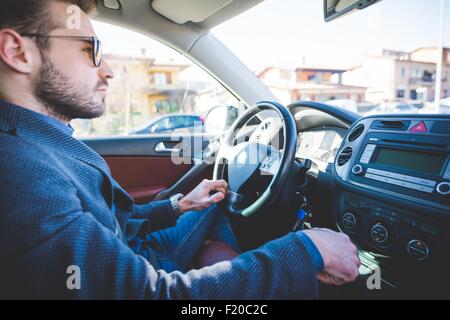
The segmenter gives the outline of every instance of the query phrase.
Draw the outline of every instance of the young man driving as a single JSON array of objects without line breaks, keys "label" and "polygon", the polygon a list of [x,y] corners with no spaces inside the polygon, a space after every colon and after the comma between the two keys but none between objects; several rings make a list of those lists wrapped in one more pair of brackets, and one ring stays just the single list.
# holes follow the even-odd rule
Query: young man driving
[{"label": "young man driving", "polygon": [[[233,258],[239,247],[226,218],[215,204],[223,200],[227,191],[227,183],[223,181],[204,181],[186,196],[139,205],[117,184],[101,156],[72,136],[71,119],[94,119],[104,113],[109,80],[114,76],[106,61],[102,60],[101,44],[93,29],[88,16],[97,7],[94,0],[2,0],[0,15],[0,151],[0,297],[8,298],[161,299],[229,299],[316,298],[318,281],[337,285],[352,281],[358,276],[359,261],[355,247],[345,235],[322,229],[293,233],[229,260],[196,270],[189,270],[195,256],[206,239],[218,240],[226,244]],[[69,28],[67,20],[73,4],[82,11],[80,28]],[[78,281],[70,282],[71,269],[79,273]]]}]

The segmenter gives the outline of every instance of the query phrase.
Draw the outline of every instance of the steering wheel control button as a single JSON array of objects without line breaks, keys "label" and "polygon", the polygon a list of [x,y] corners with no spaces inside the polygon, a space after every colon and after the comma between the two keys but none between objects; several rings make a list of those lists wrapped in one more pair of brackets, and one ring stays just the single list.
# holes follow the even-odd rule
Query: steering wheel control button
[{"label": "steering wheel control button", "polygon": [[364,168],[360,165],[355,165],[352,169],[352,173],[356,175],[360,176],[364,174]]},{"label": "steering wheel control button", "polygon": [[436,188],[437,193],[444,196],[449,196],[450,194],[450,183],[448,182],[442,182],[438,184]]},{"label": "steering wheel control button", "polygon": [[410,256],[415,259],[421,261],[426,260],[428,257],[430,252],[428,247],[427,244],[422,241],[418,240],[413,240],[408,243],[407,247],[407,251]]},{"label": "steering wheel control button", "polygon": [[341,222],[343,226],[346,230],[350,230],[350,231],[355,229],[357,224],[357,220],[355,216],[352,212],[347,211],[342,217]]},{"label": "steering wheel control button", "polygon": [[381,223],[377,223],[379,224],[374,225],[371,230],[371,237],[376,243],[381,244],[386,244],[387,240],[389,239],[389,235],[388,231],[385,226],[384,227]]}]

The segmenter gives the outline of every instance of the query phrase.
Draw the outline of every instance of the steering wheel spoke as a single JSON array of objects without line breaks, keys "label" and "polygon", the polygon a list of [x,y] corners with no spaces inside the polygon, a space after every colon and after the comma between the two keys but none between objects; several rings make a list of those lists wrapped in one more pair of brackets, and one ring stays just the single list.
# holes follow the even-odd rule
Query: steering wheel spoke
[{"label": "steering wheel spoke", "polygon": [[268,153],[268,154],[261,163],[259,169],[261,173],[261,175],[270,175],[274,176],[278,171],[280,167],[280,164],[283,153],[282,151],[279,151],[269,146]]},{"label": "steering wheel spoke", "polygon": [[272,116],[264,120],[252,134],[249,139],[250,142],[257,143],[266,144],[270,144],[280,131],[283,127],[283,123],[282,119],[276,116]]},{"label": "steering wheel spoke", "polygon": [[226,201],[225,203],[227,212],[234,213],[239,212],[242,208],[242,204],[245,203],[245,197],[243,194],[229,190],[227,196]]}]

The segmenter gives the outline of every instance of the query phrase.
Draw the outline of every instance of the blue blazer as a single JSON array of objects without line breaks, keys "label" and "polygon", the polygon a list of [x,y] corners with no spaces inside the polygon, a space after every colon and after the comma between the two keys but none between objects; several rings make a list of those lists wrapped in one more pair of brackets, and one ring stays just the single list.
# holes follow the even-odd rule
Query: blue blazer
[{"label": "blue blazer", "polygon": [[[149,261],[151,251],[146,244],[145,239],[149,232],[172,226],[176,223],[169,201],[158,201],[143,205],[136,205],[132,199],[114,180],[103,158],[83,143],[42,119],[41,115],[0,100],[0,298],[103,299],[255,299],[316,298],[318,293],[316,273],[323,268],[323,262],[316,248],[304,233],[291,233],[256,250],[245,253],[233,260],[183,274],[179,272],[167,273],[154,267]],[[74,273],[70,266],[78,266],[80,289],[66,285]]]}]

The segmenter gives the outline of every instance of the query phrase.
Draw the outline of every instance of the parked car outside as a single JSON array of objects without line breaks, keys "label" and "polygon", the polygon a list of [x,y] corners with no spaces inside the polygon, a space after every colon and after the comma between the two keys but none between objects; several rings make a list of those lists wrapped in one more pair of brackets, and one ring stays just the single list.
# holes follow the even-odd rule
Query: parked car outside
[{"label": "parked car outside", "polygon": [[420,110],[419,111],[420,114],[437,114],[435,113],[442,114],[450,114],[450,98],[445,98],[440,101],[439,109],[436,111],[435,105],[434,102],[429,102],[425,104],[425,107]]},{"label": "parked car outside", "polygon": [[150,121],[144,125],[129,134],[156,134],[176,132],[184,132],[188,133],[199,132],[203,132],[204,120],[202,116],[196,115],[172,114],[155,118]]},{"label": "parked car outside", "polygon": [[402,114],[413,114],[417,113],[419,109],[409,104],[397,102],[390,102],[388,103],[383,103],[378,106],[367,113],[365,114],[366,116],[370,115],[385,114],[391,113]]}]

